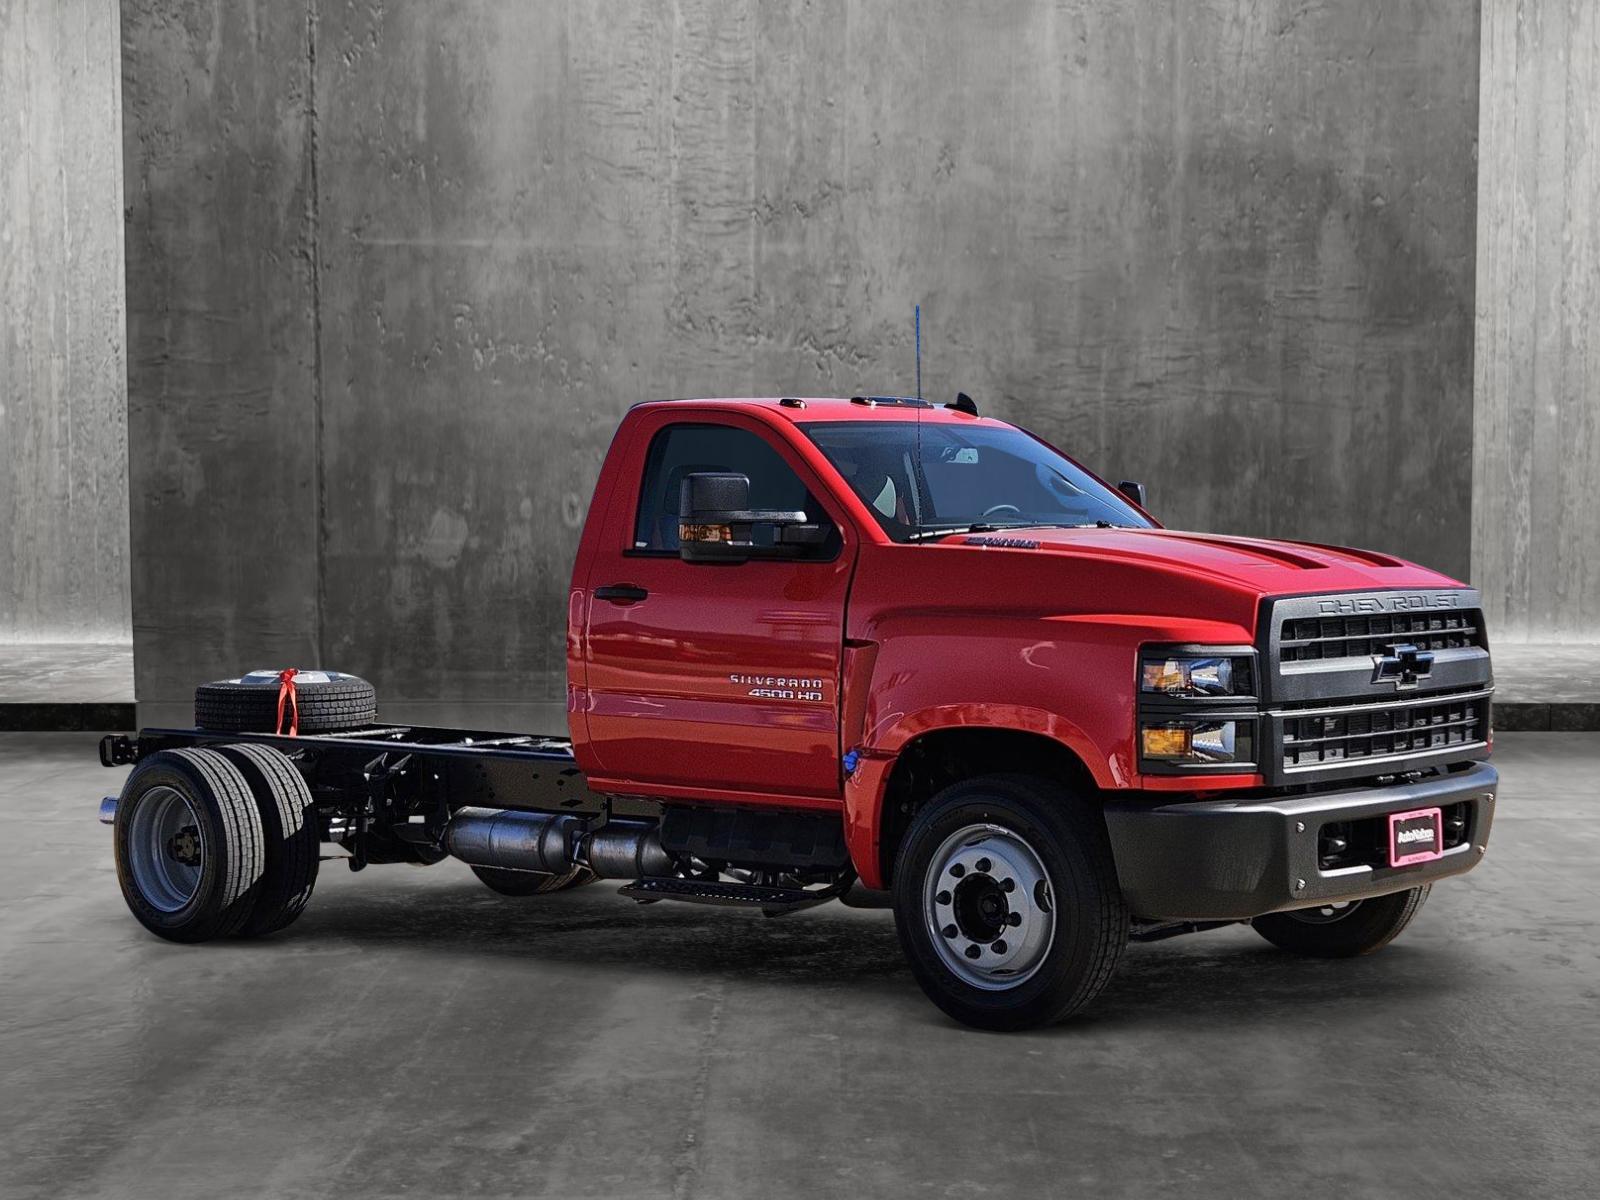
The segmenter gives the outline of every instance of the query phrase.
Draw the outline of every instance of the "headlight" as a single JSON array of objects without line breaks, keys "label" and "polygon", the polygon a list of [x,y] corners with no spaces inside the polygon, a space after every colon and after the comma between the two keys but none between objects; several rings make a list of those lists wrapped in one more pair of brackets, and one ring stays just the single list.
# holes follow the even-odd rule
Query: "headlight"
[{"label": "headlight", "polygon": [[1141,665],[1141,692],[1178,697],[1216,697],[1253,695],[1252,659],[1238,656],[1207,656],[1176,654],[1157,654],[1143,658]]},{"label": "headlight", "polygon": [[1176,720],[1146,721],[1141,728],[1141,747],[1144,759],[1175,764],[1253,762],[1253,722],[1227,720],[1200,719],[1196,720]]},{"label": "headlight", "polygon": [[1157,774],[1224,773],[1255,770],[1259,713],[1256,700],[1255,655],[1246,645],[1151,645],[1143,648],[1139,659],[1138,749],[1143,769]]}]

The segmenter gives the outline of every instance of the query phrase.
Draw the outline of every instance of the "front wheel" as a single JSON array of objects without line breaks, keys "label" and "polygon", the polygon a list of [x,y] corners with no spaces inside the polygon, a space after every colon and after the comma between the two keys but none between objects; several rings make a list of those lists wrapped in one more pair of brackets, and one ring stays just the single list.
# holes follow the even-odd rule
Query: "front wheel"
[{"label": "front wheel", "polygon": [[998,775],[960,782],[940,792],[917,814],[897,856],[893,885],[896,927],[917,980],[931,1000],[954,1019],[979,1028],[1014,1031],[1058,1021],[1088,1003],[1109,981],[1127,941],[1128,917],[1106,834],[1097,813],[1069,790],[1040,778]]},{"label": "front wheel", "polygon": [[1414,917],[1429,894],[1430,887],[1425,886],[1379,897],[1265,915],[1251,920],[1252,927],[1268,941],[1282,949],[1308,957],[1341,958],[1371,953],[1386,945],[1402,932]]}]

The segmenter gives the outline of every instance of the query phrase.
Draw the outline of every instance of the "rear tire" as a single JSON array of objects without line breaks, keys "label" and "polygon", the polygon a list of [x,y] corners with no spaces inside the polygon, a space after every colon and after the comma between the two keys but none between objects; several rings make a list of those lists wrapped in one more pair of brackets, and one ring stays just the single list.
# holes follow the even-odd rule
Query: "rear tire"
[{"label": "rear tire", "polygon": [[916,816],[898,852],[893,882],[896,927],[913,972],[928,997],[947,1014],[968,1025],[993,1030],[1019,1030],[1058,1021],[1087,1004],[1108,982],[1126,945],[1129,917],[1100,815],[1071,791],[1050,781],[1027,776],[997,775],[960,782],[939,792]]},{"label": "rear tire", "polygon": [[[278,729],[278,703],[280,687],[277,671],[260,670],[237,678],[199,685],[195,694],[195,723],[201,728],[231,732],[275,733]],[[377,718],[375,688],[364,679],[339,672],[307,671],[294,678],[299,733],[335,732],[373,725]]]},{"label": "rear tire", "polygon": [[222,747],[220,752],[236,766],[249,785],[257,805],[264,834],[264,872],[255,908],[236,934],[242,937],[259,937],[276,932],[295,922],[309,901],[318,875],[321,844],[312,795],[303,777],[284,753],[271,746],[240,744]]},{"label": "rear tire", "polygon": [[597,878],[587,867],[575,866],[562,874],[551,874],[472,865],[471,870],[485,885],[498,894],[509,897],[523,897],[569,890],[595,882]]},{"label": "rear tire", "polygon": [[1343,907],[1327,905],[1301,910],[1268,914],[1251,920],[1252,927],[1265,939],[1281,949],[1307,957],[1342,958],[1372,953],[1387,945],[1407,927],[1428,896],[1431,887],[1423,886],[1403,892],[1352,902]]},{"label": "rear tire", "polygon": [[248,920],[258,895],[265,859],[263,833],[257,805],[243,776],[228,759],[212,749],[179,749],[159,752],[142,761],[129,776],[118,803],[114,832],[116,871],[129,910],[148,931],[172,942],[194,943],[231,935]]}]

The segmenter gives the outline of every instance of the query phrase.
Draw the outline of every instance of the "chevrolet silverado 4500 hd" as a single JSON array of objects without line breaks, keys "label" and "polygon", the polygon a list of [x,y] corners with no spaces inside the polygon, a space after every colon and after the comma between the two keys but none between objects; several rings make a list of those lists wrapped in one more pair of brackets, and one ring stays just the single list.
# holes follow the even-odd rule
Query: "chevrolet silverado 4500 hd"
[{"label": "chevrolet silverado 4500 hd", "polygon": [[1492,672],[1478,594],[1454,580],[1380,552],[1165,530],[1145,510],[1139,484],[1109,485],[1028,432],[979,414],[965,395],[949,406],[896,397],[652,401],[630,409],[603,464],[569,587],[567,737],[415,727],[379,721],[370,684],[335,672],[265,671],[200,687],[194,729],[151,729],[101,742],[104,763],[136,763],[119,797],[103,800],[126,904],[150,932],[180,942],[270,933],[291,923],[309,898],[321,856],[336,843],[351,865],[462,859],[497,893],[529,897],[613,877],[631,899],[745,906],[776,916],[831,900],[890,904],[911,969],[930,999],[960,1022],[1008,1030],[1054,1021],[1085,1005],[1108,981],[1126,944],[1245,921],[1287,952],[1335,958],[1378,950],[1407,926],[1435,881],[1470,870],[1486,850],[1498,779],[1490,764]]}]

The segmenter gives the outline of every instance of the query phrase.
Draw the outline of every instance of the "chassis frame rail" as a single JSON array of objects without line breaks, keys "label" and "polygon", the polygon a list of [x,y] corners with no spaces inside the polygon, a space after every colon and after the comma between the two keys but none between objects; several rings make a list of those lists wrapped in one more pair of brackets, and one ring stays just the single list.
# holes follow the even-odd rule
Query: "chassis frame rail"
[{"label": "chassis frame rail", "polygon": [[107,767],[136,763],[145,756],[165,749],[219,743],[254,743],[274,746],[286,753],[323,749],[371,754],[410,754],[420,757],[492,759],[567,765],[574,765],[571,740],[565,737],[449,728],[381,724],[351,730],[322,734],[287,735],[222,731],[197,728],[154,728],[141,730],[136,736],[108,735],[100,739],[99,752],[101,763]]}]

